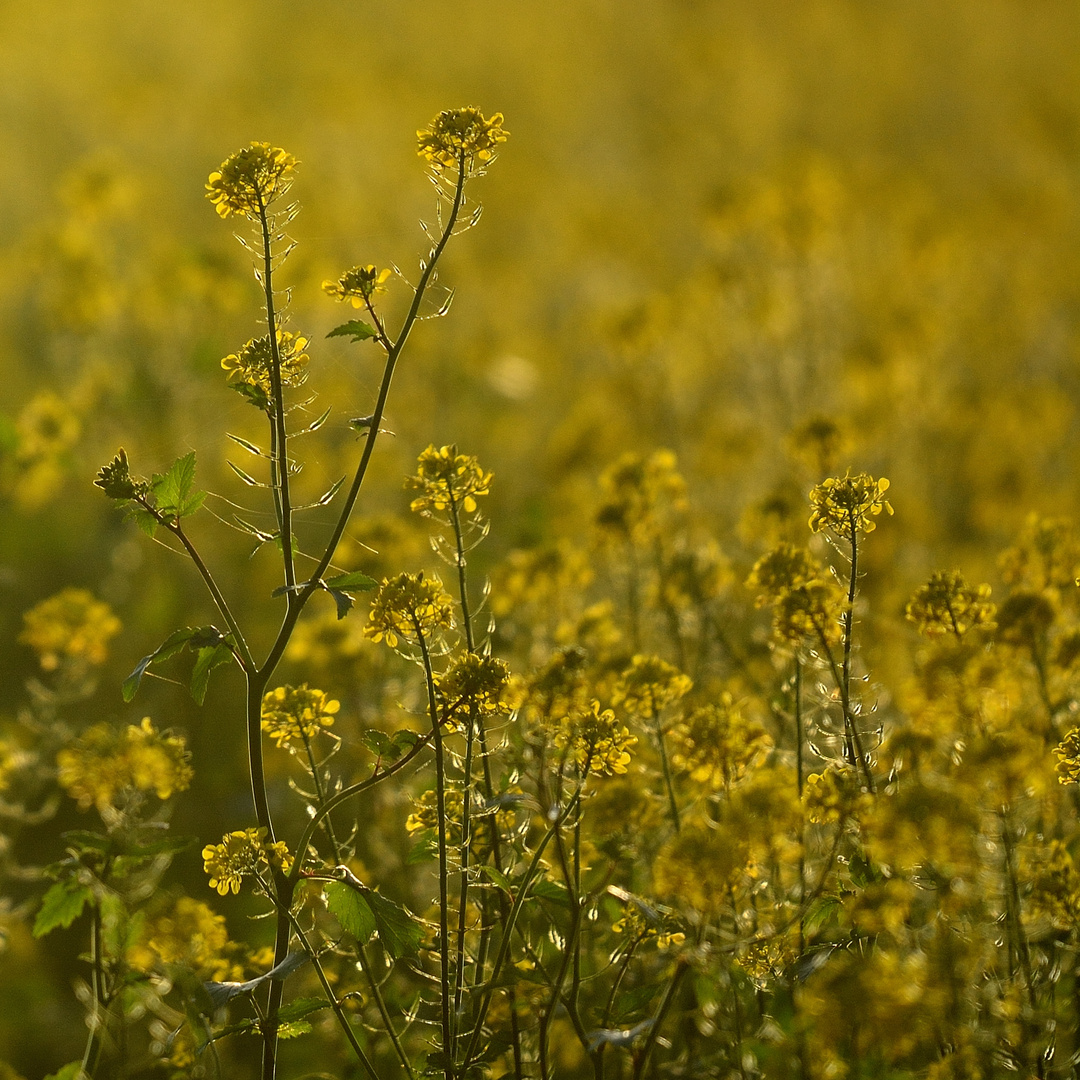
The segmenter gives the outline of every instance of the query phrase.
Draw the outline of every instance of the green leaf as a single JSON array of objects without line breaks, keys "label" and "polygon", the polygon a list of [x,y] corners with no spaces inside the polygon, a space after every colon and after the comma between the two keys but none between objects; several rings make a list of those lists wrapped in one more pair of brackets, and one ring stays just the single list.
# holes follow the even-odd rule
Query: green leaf
[{"label": "green leaf", "polygon": [[803,919],[803,927],[806,935],[811,936],[824,927],[835,921],[842,907],[840,899],[834,896],[825,895],[817,898],[809,906]]},{"label": "green leaf", "polygon": [[264,389],[256,384],[250,384],[242,382],[230,384],[232,388],[252,404],[264,411],[269,412],[271,405],[269,397]]},{"label": "green leaf", "polygon": [[61,838],[72,848],[82,854],[92,852],[102,854],[108,854],[112,849],[112,841],[110,837],[88,831],[78,830],[74,830],[61,833]]},{"label": "green leaf", "polygon": [[368,591],[377,587],[379,583],[374,579],[360,571],[356,571],[324,579],[324,584],[330,589],[361,591]]},{"label": "green leaf", "polygon": [[89,887],[80,883],[75,878],[54,883],[44,895],[41,908],[36,917],[32,932],[34,938],[40,938],[58,927],[67,928],[80,916],[86,904],[92,900],[92,893]]},{"label": "green leaf", "polygon": [[182,517],[194,512],[205,497],[205,493],[192,493],[191,489],[194,481],[196,462],[195,452],[191,451],[186,455],[175,460],[163,475],[155,475],[152,482],[152,489],[157,501],[157,507],[162,513]]},{"label": "green leaf", "polygon": [[368,903],[375,918],[381,943],[391,958],[395,960],[403,956],[415,957],[419,951],[423,936],[423,925],[404,907],[375,892],[368,890],[363,897]]},{"label": "green leaf", "polygon": [[207,646],[199,649],[190,680],[190,692],[197,704],[202,705],[204,701],[208,686],[211,671],[216,667],[226,663],[233,659],[232,651],[227,644],[221,643],[214,646]]},{"label": "green leaf", "polygon": [[489,864],[485,864],[480,867],[481,874],[497,885],[507,893],[507,895],[512,895],[512,886],[510,880],[507,875]]},{"label": "green leaf", "polygon": [[335,603],[337,618],[340,621],[346,617],[354,604],[354,599],[349,593],[336,589],[327,589]]},{"label": "green leaf", "polygon": [[122,692],[124,701],[129,702],[133,699],[141,683],[142,678],[145,672],[150,665],[166,658],[181,650],[198,631],[192,628],[185,627],[173,632],[158,649],[142,658],[130,675],[125,679],[122,685]]},{"label": "green leaf", "polygon": [[64,1066],[55,1073],[45,1078],[45,1080],[78,1080],[86,1075],[83,1071],[81,1061],[74,1061]]},{"label": "green leaf", "polygon": [[327,1001],[321,998],[301,998],[281,1007],[278,1013],[279,1021],[284,1022],[292,1022],[303,1018],[313,1013],[330,1007]]},{"label": "green leaf", "polygon": [[354,342],[360,342],[377,336],[376,330],[369,324],[361,320],[351,320],[335,328],[327,334],[327,338],[340,336],[347,337]]},{"label": "green leaf", "polygon": [[312,1031],[312,1026],[307,1020],[296,1020],[298,1021],[285,1022],[280,1024],[277,1031],[278,1037],[282,1039],[290,1039],[299,1037]]},{"label": "green leaf", "polygon": [[541,878],[535,882],[530,891],[530,895],[536,896],[565,905],[569,905],[569,894],[565,884]]},{"label": "green leaf", "polygon": [[377,924],[370,906],[356,889],[343,882],[331,882],[326,885],[324,892],[328,908],[345,931],[353,936],[359,944],[366,945],[377,930]]}]

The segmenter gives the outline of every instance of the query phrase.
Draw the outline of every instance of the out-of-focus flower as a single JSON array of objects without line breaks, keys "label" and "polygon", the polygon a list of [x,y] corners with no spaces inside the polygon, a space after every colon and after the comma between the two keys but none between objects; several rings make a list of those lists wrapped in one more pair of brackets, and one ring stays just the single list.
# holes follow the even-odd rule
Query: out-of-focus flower
[{"label": "out-of-focus flower", "polygon": [[807,549],[786,542],[782,542],[758,559],[745,583],[748,588],[759,590],[756,601],[758,607],[777,602],[785,592],[802,587],[822,576],[822,567]]},{"label": "out-of-focus flower", "polygon": [[1033,513],[1028,519],[1015,545],[1009,548],[1001,555],[1000,562],[1003,577],[1008,584],[1036,591],[1047,589],[1071,589],[1074,585],[1080,565],[1080,544],[1070,521],[1060,518],[1043,518]]},{"label": "out-of-focus flower", "polygon": [[373,599],[364,634],[373,641],[378,642],[384,639],[391,648],[395,648],[399,640],[415,645],[438,630],[449,630],[454,626],[453,602],[437,577],[426,578],[422,572],[417,575],[402,573],[391,579],[384,579]]},{"label": "out-of-focus flower", "polygon": [[17,453],[20,460],[27,463],[64,453],[78,441],[81,431],[81,422],[68,403],[52,392],[43,392],[31,399],[20,412],[16,421]]},{"label": "out-of-focus flower", "polygon": [[59,784],[86,810],[92,805],[106,815],[125,791],[153,792],[162,800],[188,787],[193,776],[189,754],[183,737],[157,731],[149,718],[144,718],[139,726],[130,725],[122,733],[104,723],[92,727],[71,746],[63,749],[57,755]]},{"label": "out-of-focus flower", "polygon": [[88,590],[77,588],[67,588],[36,605],[24,614],[24,628],[19,640],[37,652],[42,669],[54,671],[64,659],[95,666],[103,663],[107,657],[107,643],[121,630],[121,623],[107,603],[96,600]]},{"label": "out-of-focus flower", "polygon": [[434,170],[461,170],[466,177],[480,175],[495,156],[498,146],[506,141],[509,133],[503,128],[503,113],[496,113],[488,120],[475,106],[441,111],[426,128],[417,132],[419,154]]},{"label": "out-of-focus flower", "polygon": [[939,571],[934,573],[927,584],[917,589],[906,609],[906,617],[917,624],[920,631],[930,636],[953,633],[960,637],[976,625],[992,630],[996,606],[990,601],[991,589],[989,585],[969,586],[960,572]]},{"label": "out-of-focus flower", "polygon": [[427,516],[453,506],[471,514],[477,510],[477,498],[490,493],[493,475],[481,468],[475,456],[458,454],[454,445],[437,448],[431,445],[419,455],[417,473],[405,479],[405,487],[421,490],[422,494],[411,502],[410,509]]},{"label": "out-of-focus flower", "polygon": [[772,746],[772,740],[758,722],[745,716],[731,694],[724,691],[717,700],[696,708],[673,726],[670,734],[673,767],[688,772],[692,780],[714,788],[726,787],[742,778],[749,767],[764,756]]},{"label": "out-of-focus flower", "polygon": [[238,895],[244,877],[262,875],[268,868],[274,868],[288,874],[292,864],[292,859],[284,842],[278,841],[270,844],[266,843],[267,829],[250,827],[223,835],[221,843],[203,847],[204,870],[209,876],[209,886],[223,896],[231,892]]},{"label": "out-of-focus flower", "polygon": [[997,610],[997,640],[1007,644],[1039,649],[1055,619],[1057,613],[1052,593],[1021,589],[1009,595]]},{"label": "out-of-focus flower", "polygon": [[340,710],[340,702],[329,698],[325,691],[309,688],[306,683],[299,687],[283,686],[267,692],[262,701],[262,729],[274,738],[279,748],[293,748],[294,744],[302,745],[322,730],[332,726],[335,714]]},{"label": "out-of-focus flower", "polygon": [[841,619],[844,607],[844,596],[840,587],[833,579],[819,579],[785,591],[775,602],[773,630],[776,640],[787,646],[796,646],[808,639],[821,640],[828,648],[842,641]]},{"label": "out-of-focus flower", "polygon": [[692,680],[672,665],[656,656],[636,655],[632,660],[630,667],[623,671],[615,687],[612,699],[613,704],[622,706],[630,713],[647,718],[653,718],[664,708],[685,696],[693,686]]},{"label": "out-of-focus flower", "polygon": [[849,472],[843,478],[828,478],[810,492],[811,514],[809,525],[813,532],[832,530],[848,539],[854,532],[870,533],[876,528],[875,518],[884,510],[891,515],[894,511],[884,496],[891,483],[884,477],[876,480],[864,472],[852,476]]},{"label": "out-of-focus flower", "polygon": [[803,790],[803,805],[810,821],[821,824],[838,822],[856,816],[870,804],[862,791],[855,770],[847,766],[831,766],[820,773],[811,774],[807,777]]},{"label": "out-of-focus flower", "polygon": [[1066,734],[1060,743],[1055,747],[1054,752],[1057,762],[1056,768],[1059,775],[1060,784],[1080,783],[1080,727],[1073,727]]},{"label": "out-of-focus flower", "polygon": [[604,471],[600,478],[603,499],[595,519],[602,536],[610,539],[640,541],[653,536],[671,514],[679,514],[686,509],[686,483],[677,470],[677,458],[671,450],[660,449],[649,455],[626,453]]},{"label": "out-of-focus flower", "polygon": [[198,978],[215,981],[239,980],[244,976],[244,965],[233,956],[241,949],[229,941],[225,918],[217,914],[204,902],[180,895],[168,910],[149,919],[142,926],[137,940],[127,951],[127,963],[136,970],[149,972],[166,965],[178,964],[192,969]]},{"label": "out-of-focus flower", "polygon": [[272,202],[286,193],[291,185],[297,163],[294,157],[281,148],[271,147],[269,143],[253,142],[249,146],[234,153],[223,162],[218,171],[212,172],[206,185],[207,196],[214,205],[218,215],[224,219],[235,212],[256,221]]},{"label": "out-of-focus flower", "polygon": [[357,266],[348,270],[337,280],[325,280],[322,284],[323,291],[336,300],[349,302],[355,308],[364,307],[375,295],[386,292],[385,282],[392,276],[392,271],[387,268],[380,270],[373,264]]}]

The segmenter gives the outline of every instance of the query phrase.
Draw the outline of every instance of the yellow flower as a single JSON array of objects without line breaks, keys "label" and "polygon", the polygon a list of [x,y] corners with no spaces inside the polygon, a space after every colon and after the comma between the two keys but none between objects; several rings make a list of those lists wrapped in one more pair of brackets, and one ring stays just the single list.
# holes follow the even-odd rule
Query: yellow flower
[{"label": "yellow flower", "polygon": [[61,750],[57,756],[59,784],[86,810],[92,805],[105,815],[116,805],[118,796],[127,791],[153,792],[162,800],[188,787],[193,776],[189,753],[182,737],[158,732],[149,718],[144,718],[139,726],[132,725],[120,733],[106,724],[95,725],[72,745]]},{"label": "yellow flower", "polygon": [[460,170],[467,177],[482,174],[486,165],[493,161],[498,146],[506,141],[509,133],[503,129],[503,113],[496,113],[488,120],[475,106],[441,111],[426,129],[417,132],[419,154],[435,170]]},{"label": "yellow flower", "polygon": [[745,870],[748,856],[747,840],[737,831],[698,822],[687,824],[663,846],[653,866],[654,887],[657,894],[680,905],[713,916],[728,903],[730,889],[738,882]]},{"label": "yellow flower", "polygon": [[894,511],[884,495],[891,483],[885,477],[875,480],[866,473],[847,474],[842,478],[828,478],[810,492],[811,512],[809,527],[816,533],[828,529],[850,538],[855,532],[870,533],[876,528],[875,518],[884,510],[891,515]]},{"label": "yellow flower", "polygon": [[[262,408],[269,409],[272,390],[272,349],[269,335],[248,341],[237,353],[226,356],[221,362],[221,366],[227,373],[228,382],[233,383]],[[304,351],[309,339],[278,328],[276,333],[280,365],[280,376],[282,387],[298,387],[306,380],[309,357]]]},{"label": "yellow flower", "polygon": [[629,751],[638,741],[626,726],[618,722],[612,709],[601,711],[599,702],[593,701],[587,711],[567,714],[555,736],[555,745],[562,750],[568,750],[583,774],[609,775],[626,773],[631,757]]},{"label": "yellow flower", "polygon": [[772,746],[772,740],[757,721],[747,718],[728,692],[722,692],[718,701],[698,707],[674,725],[671,734],[673,767],[689,773],[693,780],[712,787],[725,787],[742,778],[750,766],[765,755]]},{"label": "yellow flower", "polygon": [[309,689],[306,683],[299,687],[283,686],[270,691],[264,695],[261,712],[262,729],[274,738],[278,747],[292,749],[292,742],[302,744],[333,724],[333,718],[340,708],[340,702],[328,698],[326,693],[317,689]]},{"label": "yellow flower", "polygon": [[238,895],[243,877],[260,875],[271,866],[287,874],[292,864],[292,859],[284,842],[266,843],[267,830],[263,827],[257,828],[250,827],[223,835],[221,844],[207,845],[203,850],[204,870],[209,876],[209,886],[223,896],[231,892]]},{"label": "yellow flower", "polygon": [[596,515],[596,523],[604,536],[621,540],[643,540],[656,534],[667,514],[682,512],[686,506],[686,483],[677,470],[677,458],[671,450],[660,449],[647,456],[630,452],[623,455],[600,476],[600,485],[605,497]]},{"label": "yellow flower", "polygon": [[992,628],[996,606],[990,602],[991,588],[986,583],[975,587],[968,586],[960,572],[939,571],[933,574],[928,583],[918,589],[906,607],[906,617],[917,624],[920,631],[930,636],[953,633],[960,637],[974,626]]},{"label": "yellow flower", "polygon": [[236,212],[256,221],[272,201],[286,193],[291,185],[297,162],[293,156],[280,148],[272,148],[269,143],[253,142],[249,146],[234,153],[222,163],[219,170],[211,173],[206,185],[207,196],[223,219]]},{"label": "yellow flower", "polygon": [[824,642],[826,646],[837,645],[842,639],[841,619],[844,605],[843,591],[832,578],[812,581],[784,592],[775,603],[773,633],[778,642],[791,646],[797,645],[809,638]]},{"label": "yellow flower", "polygon": [[821,577],[821,566],[809,551],[787,542],[782,542],[773,549],[758,559],[745,583],[748,588],[760,590],[755,603],[760,607],[778,601],[786,591],[802,587]]},{"label": "yellow flower", "polygon": [[436,689],[445,716],[465,719],[472,711],[479,715],[493,715],[509,712],[511,708],[507,701],[510,674],[508,666],[502,661],[492,657],[468,653],[454,662],[446,673],[437,677]]},{"label": "yellow flower", "polygon": [[1056,609],[1052,594],[1023,589],[1012,592],[997,611],[997,640],[1008,644],[1038,649],[1056,618]]},{"label": "yellow flower", "polygon": [[375,295],[386,291],[385,283],[392,275],[390,268],[379,270],[373,265],[357,266],[345,272],[337,281],[327,280],[322,283],[322,290],[337,301],[349,301],[354,308],[362,308]]},{"label": "yellow flower", "polygon": [[376,642],[383,640],[393,649],[400,640],[415,645],[439,629],[449,630],[454,626],[453,603],[437,577],[425,578],[422,571],[416,575],[402,573],[391,579],[384,579],[374,597],[364,631],[365,636]]},{"label": "yellow flower", "polygon": [[198,977],[205,980],[221,981],[242,979],[244,972],[243,965],[225,957],[237,948],[229,941],[225,918],[215,913],[203,902],[179,895],[171,907],[143,924],[137,941],[127,950],[127,963],[136,970],[152,971],[163,965],[182,965],[193,970]]},{"label": "yellow flower", "polygon": [[437,448],[431,445],[419,455],[417,473],[405,479],[405,487],[419,489],[423,494],[410,503],[410,509],[427,516],[451,507],[461,507],[470,515],[477,510],[477,497],[489,494],[493,477],[491,473],[483,471],[475,456],[458,454],[454,445]]},{"label": "yellow flower", "polygon": [[16,422],[16,433],[18,437],[18,458],[24,462],[30,462],[64,453],[78,441],[81,431],[80,420],[67,403],[54,393],[44,392],[35,396],[20,412]]},{"label": "yellow flower", "polygon": [[612,700],[614,705],[623,705],[629,713],[648,718],[654,717],[666,706],[682,698],[693,686],[692,680],[672,665],[657,657],[638,654],[633,657],[630,667],[623,671],[614,689]]},{"label": "yellow flower", "polygon": [[1073,727],[1066,734],[1060,743],[1055,747],[1054,752],[1057,762],[1056,768],[1059,775],[1060,784],[1080,783],[1080,727]]},{"label": "yellow flower", "polygon": [[77,588],[66,588],[24,613],[24,628],[19,640],[37,652],[42,669],[49,671],[55,670],[64,659],[94,665],[102,664],[107,657],[107,643],[121,630],[121,624],[107,603],[96,600],[88,590]]},{"label": "yellow flower", "polygon": [[821,824],[838,822],[853,816],[869,805],[861,790],[855,770],[847,766],[830,766],[822,772],[808,776],[803,789],[803,804],[810,821]]}]

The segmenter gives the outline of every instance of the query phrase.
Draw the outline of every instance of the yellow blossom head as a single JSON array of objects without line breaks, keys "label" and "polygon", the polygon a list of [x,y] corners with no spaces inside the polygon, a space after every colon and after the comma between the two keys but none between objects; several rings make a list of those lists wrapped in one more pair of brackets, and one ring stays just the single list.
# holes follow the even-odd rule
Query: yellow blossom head
[{"label": "yellow blossom head", "polygon": [[655,716],[666,706],[680,699],[688,693],[692,686],[692,680],[672,665],[656,656],[636,655],[632,660],[630,667],[623,671],[613,693],[613,703],[622,706],[631,713],[648,718]]},{"label": "yellow blossom head", "polygon": [[365,266],[357,266],[346,271],[337,281],[327,280],[322,283],[322,290],[336,300],[350,303],[355,308],[363,308],[375,295],[386,291],[385,283],[393,273],[388,267],[379,271],[373,263]]},{"label": "yellow blossom head", "polygon": [[782,542],[758,559],[746,580],[747,587],[758,591],[756,602],[759,607],[779,600],[785,592],[802,587],[819,578],[823,572],[820,564],[808,550],[787,542]]},{"label": "yellow blossom head", "polygon": [[279,748],[293,749],[306,743],[321,731],[332,726],[335,714],[340,710],[340,703],[329,698],[325,692],[303,684],[299,687],[283,686],[265,693],[262,704],[262,729],[274,738]]},{"label": "yellow blossom head", "polygon": [[[271,410],[273,349],[269,334],[249,341],[236,353],[226,356],[221,362],[221,367],[227,374],[227,381],[254,404],[266,411]],[[309,339],[279,328],[276,332],[280,379],[283,387],[297,387],[306,380],[309,357],[305,351]]]},{"label": "yellow blossom head", "polygon": [[990,602],[991,588],[986,583],[973,587],[968,585],[960,572],[939,571],[934,573],[927,584],[918,589],[906,607],[906,617],[917,625],[920,631],[930,636],[952,633],[961,638],[972,627],[992,628],[996,606]]},{"label": "yellow blossom head", "polygon": [[471,514],[477,511],[477,498],[489,494],[493,476],[481,468],[475,456],[458,454],[454,445],[437,448],[432,444],[419,455],[417,473],[405,479],[405,486],[423,492],[410,505],[410,509],[427,516],[450,509],[455,514],[461,511]]},{"label": "yellow blossom head", "polygon": [[452,170],[459,171],[466,177],[480,175],[494,159],[498,146],[506,141],[509,133],[503,128],[503,113],[496,113],[488,120],[475,106],[441,111],[426,128],[417,132],[419,155],[436,171]]},{"label": "yellow blossom head", "polygon": [[77,588],[68,588],[42,601],[23,615],[24,629],[19,639],[37,653],[41,667],[48,671],[55,670],[63,660],[98,666],[106,660],[108,642],[121,630],[121,623],[107,603],[96,600],[88,590]]},{"label": "yellow blossom head", "polygon": [[742,709],[726,690],[714,701],[694,709],[674,725],[671,733],[672,763],[675,768],[689,773],[691,779],[712,788],[727,787],[744,776],[748,768],[766,755],[773,742],[759,722],[745,716]]},{"label": "yellow blossom head", "polygon": [[628,728],[617,720],[612,710],[601,710],[599,702],[593,701],[586,711],[573,711],[564,718],[555,736],[555,745],[561,750],[566,750],[578,766],[582,774],[609,775],[626,773],[631,757],[629,751],[637,742],[637,738],[629,732]]},{"label": "yellow blossom head", "polygon": [[375,594],[364,631],[365,636],[376,642],[384,640],[392,648],[396,647],[399,640],[415,645],[441,630],[449,630],[454,626],[453,602],[437,577],[426,578],[422,571],[416,575],[405,573],[384,580]]},{"label": "yellow blossom head", "polygon": [[490,716],[509,712],[511,707],[507,701],[510,679],[509,668],[504,662],[493,657],[466,653],[453,663],[446,673],[437,677],[436,688],[443,714],[449,717]]},{"label": "yellow blossom head", "polygon": [[258,220],[272,202],[286,193],[291,185],[297,163],[294,157],[281,148],[271,147],[269,143],[255,142],[238,151],[225,160],[217,171],[211,173],[206,186],[207,196],[223,220],[235,212],[253,220]]},{"label": "yellow blossom head", "polygon": [[272,868],[287,874],[291,867],[292,859],[284,842],[266,843],[267,829],[250,827],[242,830],[237,830],[223,836],[220,844],[208,845],[203,849],[204,870],[209,876],[209,886],[223,896],[231,892],[238,895],[243,877],[253,876],[262,877],[265,872]]},{"label": "yellow blossom head", "polygon": [[811,530],[815,532],[830,530],[850,539],[858,532],[869,533],[876,528],[875,518],[884,510],[891,515],[894,511],[884,496],[890,485],[887,478],[874,479],[865,472],[852,476],[850,472],[843,477],[826,479],[809,493],[812,511],[809,523]]}]

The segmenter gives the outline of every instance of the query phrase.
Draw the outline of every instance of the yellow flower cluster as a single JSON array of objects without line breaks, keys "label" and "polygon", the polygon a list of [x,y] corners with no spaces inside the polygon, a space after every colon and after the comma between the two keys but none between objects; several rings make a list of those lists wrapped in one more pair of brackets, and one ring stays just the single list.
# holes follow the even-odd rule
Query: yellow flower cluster
[{"label": "yellow flower cluster", "polygon": [[493,478],[492,473],[483,471],[475,456],[458,454],[455,445],[445,446],[437,449],[432,444],[419,455],[417,473],[405,479],[405,487],[419,490],[423,493],[411,502],[410,509],[426,516],[457,506],[472,514],[477,510],[477,497],[489,494]]},{"label": "yellow flower cluster", "polygon": [[687,694],[692,687],[692,680],[672,665],[658,657],[638,654],[633,657],[630,667],[623,671],[615,686],[612,699],[613,704],[622,706],[631,714],[647,718],[655,717],[667,706],[677,701]]},{"label": "yellow flower cluster", "polygon": [[870,533],[876,528],[875,518],[884,510],[891,515],[894,511],[884,496],[891,483],[885,477],[875,480],[864,472],[854,475],[848,474],[841,478],[828,478],[810,492],[811,514],[809,525],[813,532],[831,530],[847,538],[857,532]]},{"label": "yellow flower cluster", "polygon": [[375,594],[364,630],[365,636],[376,642],[383,640],[392,648],[396,647],[399,640],[415,645],[438,630],[449,630],[454,626],[453,602],[437,577],[426,578],[422,571],[418,574],[402,573],[393,578],[384,580]]},{"label": "yellow flower cluster", "polygon": [[271,867],[287,874],[292,867],[292,859],[284,842],[266,843],[267,830],[263,827],[258,828],[250,827],[223,835],[222,843],[205,846],[202,851],[204,870],[209,876],[209,886],[223,896],[231,892],[238,895],[243,877],[260,876]]},{"label": "yellow flower cluster", "polygon": [[820,773],[812,774],[807,777],[803,791],[803,806],[810,821],[818,824],[835,823],[856,815],[868,805],[859,783],[855,770],[847,766],[830,766]]},{"label": "yellow flower cluster", "polygon": [[256,221],[272,201],[286,193],[291,185],[297,163],[294,157],[282,149],[271,147],[269,143],[253,142],[248,146],[234,153],[224,161],[218,170],[210,174],[206,187],[207,196],[214,205],[218,215],[224,219],[236,212]]},{"label": "yellow flower cluster", "polygon": [[24,629],[19,639],[37,653],[41,667],[48,671],[55,670],[63,660],[84,664],[99,665],[106,659],[108,642],[121,630],[121,624],[108,604],[95,599],[88,590],[77,588],[68,588],[42,601],[24,614]]},{"label": "yellow flower cluster", "polygon": [[1028,518],[1024,529],[1016,544],[1005,551],[1000,558],[1002,576],[1007,583],[1035,590],[1050,589],[1065,589],[1074,586],[1080,566],[1080,545],[1073,526],[1068,520],[1057,518],[1042,518],[1034,514]]},{"label": "yellow flower cluster", "polygon": [[180,895],[168,911],[150,918],[143,924],[137,940],[127,951],[127,963],[135,970],[151,972],[165,965],[181,965],[192,970],[199,979],[214,981],[239,980],[244,976],[244,966],[226,955],[237,950],[229,941],[225,918],[215,913],[203,902]]},{"label": "yellow flower cluster", "polygon": [[773,605],[773,635],[776,642],[792,647],[809,638],[814,639],[828,647],[838,643],[842,638],[841,622],[844,606],[843,593],[835,579],[828,575],[808,550],[786,542],[782,542],[757,561],[746,580],[747,587],[758,590],[757,606]]},{"label": "yellow flower cluster", "polygon": [[603,500],[596,516],[596,522],[603,535],[619,540],[641,540],[655,534],[662,523],[665,513],[683,511],[686,506],[686,483],[678,471],[676,455],[669,450],[660,449],[647,456],[630,452],[623,455],[600,476]]},{"label": "yellow flower cluster", "polygon": [[488,120],[475,106],[441,111],[426,128],[417,132],[419,154],[435,170],[459,170],[466,176],[481,175],[486,165],[494,159],[498,146],[506,141],[509,133],[503,128],[503,113],[496,113]]},{"label": "yellow flower cluster", "polygon": [[719,911],[728,903],[729,891],[745,871],[748,857],[748,845],[745,837],[738,832],[702,822],[688,823],[666,843],[659,853],[653,867],[654,886],[658,894],[683,907],[708,915]]},{"label": "yellow flower cluster", "polygon": [[1049,920],[1056,928],[1067,931],[1075,927],[1080,919],[1080,874],[1066,845],[1059,840],[1050,840],[1047,846],[1039,850],[1037,855],[1029,859],[1022,876],[1031,882],[1031,892],[1029,900],[1031,915]]},{"label": "yellow flower cluster", "polygon": [[682,945],[685,941],[686,936],[672,917],[658,910],[630,900],[624,904],[623,914],[612,926],[613,933],[625,935],[634,945],[650,940],[662,951]]},{"label": "yellow flower cluster", "polygon": [[742,778],[750,767],[762,758],[772,746],[772,740],[760,723],[745,716],[731,694],[725,691],[720,695],[719,700],[696,708],[674,725],[670,734],[672,749],[672,763],[675,768],[687,772],[693,780],[713,788],[726,787]]},{"label": "yellow flower cluster", "polygon": [[1060,784],[1080,783],[1080,727],[1073,727],[1066,734],[1062,740],[1054,749],[1054,754],[1057,759],[1056,768]]},{"label": "yellow flower cluster", "polygon": [[560,725],[554,740],[557,748],[567,751],[577,764],[582,774],[609,775],[626,773],[631,756],[629,751],[638,741],[625,725],[620,723],[611,709],[601,711],[599,702],[593,701],[588,710],[570,712]]},{"label": "yellow flower cluster", "polygon": [[564,543],[547,547],[512,551],[493,576],[494,580],[491,599],[492,611],[497,617],[508,615],[527,605],[543,606],[548,613],[558,606],[561,599],[582,595],[594,576],[586,554]]},{"label": "yellow flower cluster", "polygon": [[322,730],[332,726],[335,714],[340,710],[340,702],[330,699],[326,693],[303,684],[299,687],[281,686],[264,694],[261,709],[261,728],[274,739],[279,748],[293,749],[293,744],[303,745]]},{"label": "yellow flower cluster", "polygon": [[917,590],[906,608],[906,617],[917,625],[920,631],[930,636],[952,633],[960,637],[975,626],[992,629],[996,606],[990,601],[991,587],[986,584],[970,587],[960,572],[939,571],[933,574],[928,583]]},{"label": "yellow flower cluster", "polygon": [[[236,353],[230,354],[221,360],[221,368],[227,372],[227,381],[254,388],[261,392],[260,401],[268,402],[272,389],[272,348],[269,334],[249,341]],[[282,387],[298,387],[306,380],[309,357],[305,351],[309,340],[304,337],[279,328],[276,333],[280,364],[280,376]]]},{"label": "yellow flower cluster", "polygon": [[465,718],[471,713],[488,716],[509,712],[511,707],[507,700],[510,677],[509,668],[502,660],[466,652],[443,674],[436,678],[436,689],[444,716]]},{"label": "yellow flower cluster", "polygon": [[153,792],[162,800],[188,787],[193,776],[189,754],[183,737],[158,732],[149,718],[144,718],[139,726],[131,725],[122,733],[106,724],[94,725],[71,746],[63,749],[57,755],[59,784],[86,810],[92,805],[105,814],[115,805],[118,796],[129,791]]},{"label": "yellow flower cluster", "polygon": [[807,549],[784,541],[757,560],[745,582],[746,587],[759,590],[755,601],[758,607],[777,602],[785,593],[802,587],[822,577],[822,566]]},{"label": "yellow flower cluster", "polygon": [[392,271],[387,268],[380,270],[370,264],[365,266],[356,266],[346,271],[337,281],[325,280],[322,284],[322,290],[337,301],[349,301],[354,308],[364,307],[375,295],[386,291],[385,282],[392,276]]}]

